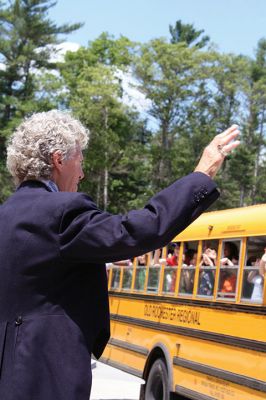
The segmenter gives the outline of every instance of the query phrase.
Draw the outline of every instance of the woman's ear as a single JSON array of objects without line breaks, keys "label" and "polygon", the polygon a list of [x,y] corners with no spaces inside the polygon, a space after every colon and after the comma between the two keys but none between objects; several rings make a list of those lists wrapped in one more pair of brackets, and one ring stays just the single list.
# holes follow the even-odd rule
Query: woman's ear
[{"label": "woman's ear", "polygon": [[61,170],[62,166],[62,155],[60,151],[58,150],[54,152],[51,157],[52,159],[52,163],[55,170]]}]

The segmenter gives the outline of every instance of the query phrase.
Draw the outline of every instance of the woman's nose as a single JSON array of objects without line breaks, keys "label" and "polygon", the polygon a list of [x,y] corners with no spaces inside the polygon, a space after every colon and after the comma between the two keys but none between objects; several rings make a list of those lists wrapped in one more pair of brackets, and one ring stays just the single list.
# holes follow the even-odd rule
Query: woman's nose
[{"label": "woman's nose", "polygon": [[81,175],[80,173],[79,180],[81,181],[84,177],[85,176],[83,170],[81,170]]}]

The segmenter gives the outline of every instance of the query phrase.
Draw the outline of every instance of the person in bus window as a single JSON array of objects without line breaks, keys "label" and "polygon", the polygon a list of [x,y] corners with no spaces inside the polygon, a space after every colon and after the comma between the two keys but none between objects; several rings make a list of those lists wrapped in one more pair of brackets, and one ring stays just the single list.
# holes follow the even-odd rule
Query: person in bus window
[{"label": "person in bus window", "polygon": [[173,254],[166,259],[166,264],[169,266],[176,266],[178,265],[180,249],[180,244],[178,243],[174,243],[170,246],[173,248]]},{"label": "person in bus window", "polygon": [[[238,253],[238,249],[235,243],[228,241],[224,243],[224,257],[220,261],[222,268],[221,267],[220,292],[223,293],[235,293],[236,289],[237,277],[237,273],[235,268],[231,269],[229,268],[235,266],[239,264]],[[230,297],[227,294],[226,297]]]},{"label": "person in bus window", "polygon": [[[236,289],[237,278],[237,274],[234,269],[233,271],[229,269],[225,269],[221,270],[221,279],[220,292],[225,293],[235,293]],[[226,258],[226,260],[222,259],[223,261],[222,265],[225,266],[229,267],[233,267],[234,265],[238,265],[238,259],[234,257],[233,256],[232,261],[230,259]]]},{"label": "person in bus window", "polygon": [[135,285],[135,289],[139,290],[143,290],[144,288],[146,273],[146,268],[145,268],[148,264],[148,254],[142,254],[144,255],[137,256],[136,260],[137,264],[136,279]]},{"label": "person in bus window", "polygon": [[221,265],[227,265],[231,266],[239,264],[238,263],[238,249],[235,243],[228,241],[224,243],[223,256],[223,257],[221,260]]},{"label": "person in bus window", "polygon": [[262,259],[257,259],[253,267],[257,267],[256,270],[250,272],[248,276],[248,282],[249,282],[253,284],[253,290],[251,296],[251,301],[260,303],[262,301],[263,295],[263,289],[264,277],[266,265],[266,248],[264,248],[264,253],[261,258]]},{"label": "person in bus window", "polygon": [[266,246],[264,249],[264,253],[261,259],[259,267],[259,271],[260,275],[264,278],[265,277],[266,269]]},{"label": "person in bus window", "polygon": [[[243,281],[243,298],[247,299],[251,299],[252,294],[254,285],[253,286],[252,280],[255,275],[258,274],[259,263],[260,259],[258,257],[254,256],[250,256],[247,260],[246,265],[246,267],[252,267],[255,269],[253,270],[248,271],[250,272],[244,274]],[[256,272],[255,270],[256,267]]]},{"label": "person in bus window", "polygon": [[137,265],[140,266],[147,266],[147,264],[148,254],[144,254],[137,257]]},{"label": "person in bus window", "polygon": [[196,265],[197,254],[196,250],[188,248],[185,252],[184,261],[185,264],[189,266],[189,265],[194,266],[192,265]]},{"label": "person in bus window", "polygon": [[0,317],[0,356],[1,364],[0,399],[77,400],[89,399],[91,387],[91,356],[100,357],[110,337],[110,323],[106,269],[105,264],[135,257],[163,246],[189,225],[220,196],[213,179],[228,153],[238,145],[240,141],[232,142],[240,133],[235,125],[216,136],[206,148],[194,172],[176,181],[152,197],[142,209],[129,211],[123,215],[111,213],[100,209],[87,193],[78,193],[78,185],[84,177],[82,150],[86,148],[88,140],[88,132],[80,122],[68,113],[54,110],[33,114],[22,122],[10,138],[7,150],[7,166],[18,189],[0,206]]},{"label": "person in bus window", "polygon": [[162,254],[162,249],[160,248],[154,251],[152,262],[151,264],[154,266],[160,266],[163,262],[167,261],[165,259],[161,258]]},{"label": "person in bus window", "polygon": [[182,267],[180,279],[180,288],[179,292],[181,293],[192,294],[193,290],[194,282],[195,269],[197,257],[197,253],[196,250],[192,249],[188,249],[186,252],[185,257],[185,262]]},{"label": "person in bus window", "polygon": [[237,277],[235,273],[232,273],[228,271],[224,271],[221,283],[221,287],[220,291],[223,293],[235,293],[236,289],[236,287]]},{"label": "person in bus window", "polygon": [[[169,266],[176,267],[178,266],[180,250],[180,243],[173,243],[172,242],[171,247],[173,250],[173,254],[169,256],[168,254],[168,258],[166,260],[166,265]],[[169,273],[166,273],[167,287],[167,291],[170,292],[174,292],[175,288],[176,278],[176,271],[172,272],[169,271]]]},{"label": "person in bus window", "polygon": [[214,273],[213,268],[209,269],[208,267],[216,267],[217,254],[215,249],[207,248],[202,255],[202,260],[200,264],[201,269],[200,267],[199,285],[198,294],[201,295],[207,296],[211,296],[213,295],[214,285]]}]

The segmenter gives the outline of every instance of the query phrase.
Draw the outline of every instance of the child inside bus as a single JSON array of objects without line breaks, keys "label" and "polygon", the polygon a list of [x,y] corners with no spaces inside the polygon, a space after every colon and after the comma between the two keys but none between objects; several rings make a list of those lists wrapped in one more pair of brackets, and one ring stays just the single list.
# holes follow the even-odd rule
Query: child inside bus
[{"label": "child inside bus", "polygon": [[179,293],[190,294],[194,293],[193,292],[195,269],[197,258],[197,254],[196,250],[192,249],[188,249],[185,253],[185,261],[183,265],[182,266],[181,274],[180,278]]},{"label": "child inside bus", "polygon": [[136,270],[135,285],[135,289],[138,290],[142,290],[144,289],[146,274],[146,267],[148,264],[148,254],[144,254],[139,256],[136,258],[137,267]]},{"label": "child inside bus", "polygon": [[213,267],[216,267],[217,254],[215,249],[207,248],[202,255],[202,260],[200,264],[200,272],[199,281],[198,294],[201,295],[207,296],[211,296],[213,295],[214,285],[214,271]]},{"label": "child inside bus", "polygon": [[249,272],[247,280],[253,285],[253,288],[250,300],[253,302],[261,303],[263,296],[263,289],[264,277],[266,269],[266,246],[264,249],[264,253],[261,258],[262,259],[256,259],[256,260],[253,264],[253,266],[257,269],[253,269],[255,270]]},{"label": "child inside bus", "polygon": [[173,249],[173,253],[171,256],[171,252],[168,256],[166,260],[166,264],[169,266],[177,266],[178,264],[180,249],[180,243],[171,243],[170,248],[171,249]]},{"label": "child inside bus", "polygon": [[220,287],[219,291],[226,297],[235,297],[237,278],[237,271],[235,266],[238,265],[239,259],[238,254],[239,256],[239,251],[236,244],[233,242],[228,241],[224,243],[223,253],[223,257],[220,261],[221,267],[221,272]]}]

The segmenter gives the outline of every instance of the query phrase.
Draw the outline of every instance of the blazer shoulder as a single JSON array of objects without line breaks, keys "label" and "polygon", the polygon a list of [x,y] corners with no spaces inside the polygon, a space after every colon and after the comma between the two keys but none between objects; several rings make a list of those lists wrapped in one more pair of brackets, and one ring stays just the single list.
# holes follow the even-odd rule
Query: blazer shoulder
[{"label": "blazer shoulder", "polygon": [[55,194],[58,202],[59,202],[63,205],[66,210],[71,209],[79,208],[82,207],[93,208],[97,208],[97,206],[91,197],[85,193],[81,192],[58,192],[56,193]]}]

